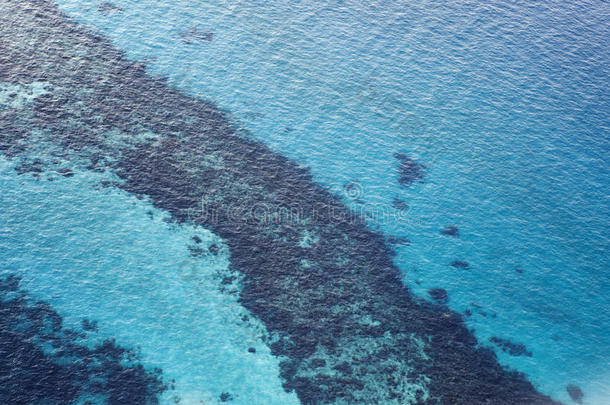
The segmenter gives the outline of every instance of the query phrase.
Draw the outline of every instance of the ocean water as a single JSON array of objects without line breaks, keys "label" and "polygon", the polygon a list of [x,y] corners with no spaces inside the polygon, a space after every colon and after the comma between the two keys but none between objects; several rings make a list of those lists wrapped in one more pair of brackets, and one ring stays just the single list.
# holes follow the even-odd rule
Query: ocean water
[{"label": "ocean water", "polygon": [[[562,3],[386,2],[256,2],[147,1],[116,2],[117,8],[100,8],[100,2],[59,0],[60,7],[78,21],[99,30],[132,59],[144,61],[150,74],[168,77],[168,83],[194,96],[214,101],[253,137],[311,169],[314,179],[337,193],[357,212],[367,213],[368,225],[390,236],[408,238],[411,243],[396,247],[395,260],[411,290],[425,299],[430,288],[446,289],[451,309],[472,314],[465,319],[481,343],[495,349],[501,363],[525,373],[538,390],[565,403],[573,403],[565,388],[572,383],[583,389],[585,404],[607,404],[610,397],[610,239],[608,235],[609,205],[610,103],[608,99],[610,13],[605,2]],[[85,317],[99,320],[101,335],[114,336],[126,345],[140,345],[143,360],[176,380],[176,389],[163,395],[168,404],[177,395],[186,403],[217,401],[223,392],[230,392],[235,403],[297,403],[296,395],[282,391],[278,363],[261,340],[265,328],[254,319],[241,321],[246,312],[233,295],[217,291],[223,271],[228,271],[229,252],[194,260],[186,247],[196,233],[207,243],[223,244],[213,234],[163,222],[164,213],[124,193],[95,188],[87,172],[45,183],[17,175],[9,162],[2,162],[2,186],[2,246],[3,272],[23,275],[23,287],[52,304],[70,325]],[[426,166],[423,182],[399,185],[397,151]],[[493,336],[524,344],[531,355],[512,356],[489,341]],[[459,238],[440,234],[446,225],[458,226]],[[449,265],[455,260],[468,261],[467,270]],[[405,201],[406,210],[395,209],[394,199]]]}]

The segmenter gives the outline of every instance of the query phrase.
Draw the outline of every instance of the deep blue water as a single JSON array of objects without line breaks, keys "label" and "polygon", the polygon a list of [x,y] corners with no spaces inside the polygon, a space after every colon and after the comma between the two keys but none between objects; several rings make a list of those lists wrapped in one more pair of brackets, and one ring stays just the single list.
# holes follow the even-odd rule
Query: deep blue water
[{"label": "deep blue water", "polygon": [[[99,2],[59,0],[60,6],[71,16],[98,29],[133,59],[144,60],[152,74],[167,76],[169,83],[192,95],[215,101],[254,137],[312,170],[314,179],[340,194],[354,210],[370,213],[369,225],[391,236],[409,238],[409,246],[397,246],[395,261],[404,273],[404,282],[423,298],[432,287],[447,290],[451,309],[472,314],[466,318],[481,343],[495,348],[502,363],[525,373],[540,391],[566,403],[571,401],[564,387],[574,383],[583,389],[586,404],[607,404],[610,397],[610,237],[607,231],[610,217],[610,102],[608,96],[610,56],[610,10],[605,2],[543,3],[498,2],[492,5],[469,2],[265,2],[137,1],[117,3],[122,8],[100,13]],[[223,391],[231,391],[235,403],[296,403],[296,395],[283,392],[278,377],[278,363],[260,339],[262,324],[241,322],[244,311],[233,296],[219,293],[211,280],[228,266],[228,253],[193,263],[186,246],[195,230],[169,227],[161,213],[127,194],[96,189],[91,175],[82,174],[45,183],[17,175],[10,162],[2,161],[0,219],[3,272],[21,275],[28,291],[51,303],[70,325],[85,317],[100,320],[100,332],[141,348],[143,362],[163,368],[165,375],[176,379],[176,390],[163,397],[169,403],[178,394],[186,404],[217,400]],[[397,151],[425,165],[425,178],[406,186],[397,182]],[[492,335],[524,344],[532,356],[512,356],[490,342]],[[450,224],[459,228],[459,237],[444,236],[439,231]],[[456,260],[469,262],[468,270],[449,265]],[[396,198],[408,206],[402,212],[392,206]],[[246,350],[255,346],[256,356]]]}]

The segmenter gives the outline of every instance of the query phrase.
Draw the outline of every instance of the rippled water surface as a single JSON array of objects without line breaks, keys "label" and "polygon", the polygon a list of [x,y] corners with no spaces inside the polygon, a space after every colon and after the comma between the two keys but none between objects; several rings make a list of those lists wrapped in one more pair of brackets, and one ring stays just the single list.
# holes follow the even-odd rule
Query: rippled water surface
[{"label": "rippled water surface", "polygon": [[[404,2],[150,1],[112,2],[58,0],[58,5],[69,17],[108,38],[132,60],[142,61],[148,74],[194,98],[213,101],[242,134],[310,169],[313,180],[340,197],[370,228],[382,232],[404,282],[415,295],[459,312],[481,345],[494,349],[500,364],[522,372],[538,391],[566,404],[579,402],[577,388],[583,392],[582,404],[610,404],[610,237],[610,195],[609,8],[605,2],[547,3]],[[74,173],[60,172],[63,160],[52,170],[32,170],[32,160],[53,161],[51,149],[39,134],[30,138],[26,155],[4,151],[0,166],[0,276],[19,275],[21,288],[55,308],[66,328],[81,328],[83,318],[98,321],[90,342],[113,338],[122,346],[138,349],[138,361],[148,368],[159,367],[169,388],[159,396],[162,403],[297,403],[305,397],[294,379],[286,386],[286,358],[294,359],[289,349],[278,356],[269,333],[281,315],[261,316],[240,292],[242,285],[232,266],[231,237],[188,222],[177,225],[162,198],[142,199],[123,166],[116,171],[127,186],[112,185],[117,179],[112,173],[73,168]],[[42,94],[53,93],[52,82],[5,81],[0,89],[1,122],[10,122],[12,111],[30,108]],[[408,394],[398,402],[435,401],[425,379],[417,379]],[[345,350],[350,369],[333,368],[369,384],[354,361],[364,348]],[[300,249],[316,245],[315,234],[302,238]],[[334,374],[330,359],[314,373]],[[296,375],[305,380],[311,376],[299,369]],[[1,36],[0,48],[13,46]],[[309,195],[289,197],[306,201]],[[200,161],[214,160],[202,153]]]}]

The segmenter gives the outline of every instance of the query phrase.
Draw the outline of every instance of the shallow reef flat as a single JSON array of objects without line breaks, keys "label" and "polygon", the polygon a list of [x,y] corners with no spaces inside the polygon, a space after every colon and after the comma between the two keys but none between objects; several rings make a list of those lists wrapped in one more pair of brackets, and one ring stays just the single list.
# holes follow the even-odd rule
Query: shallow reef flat
[{"label": "shallow reef flat", "polygon": [[[5,103],[0,110],[0,151],[9,158],[23,160],[23,173],[39,174],[56,168],[53,162],[63,162],[71,170],[106,171],[117,179],[113,185],[143,198],[172,215],[173,220],[201,226],[219,235],[229,247],[232,267],[241,278],[240,303],[264,323],[269,333],[267,340],[273,354],[281,358],[281,375],[285,390],[296,391],[301,403],[551,404],[556,402],[536,391],[523,374],[502,368],[492,350],[480,347],[458,313],[415,297],[403,283],[382,234],[372,231],[335,196],[314,182],[309,172],[238,130],[221,110],[212,103],[188,96],[168,86],[164,79],[152,77],[141,63],[129,60],[104,37],[70,20],[51,1],[0,1],[0,81],[7,88],[19,88],[18,102]],[[38,149],[45,144],[45,157]]]},{"label": "shallow reef flat", "polygon": [[81,331],[63,327],[63,318],[47,303],[33,299],[20,286],[20,279],[14,276],[0,277],[0,381],[0,403],[7,405],[42,403],[48,404],[103,403],[114,405],[127,404],[158,404],[158,395],[169,388],[161,380],[161,369],[147,370],[138,362],[138,354],[134,351],[120,346],[112,339],[107,339],[90,347],[89,335],[97,331],[97,321],[83,320]]}]

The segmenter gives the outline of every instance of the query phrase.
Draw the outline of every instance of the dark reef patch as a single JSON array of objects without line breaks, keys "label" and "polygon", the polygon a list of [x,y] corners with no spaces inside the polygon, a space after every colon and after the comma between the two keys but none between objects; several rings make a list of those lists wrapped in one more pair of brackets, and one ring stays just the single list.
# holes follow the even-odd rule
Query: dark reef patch
[{"label": "dark reef patch", "polygon": [[[135,353],[118,345],[114,340],[106,340],[91,348],[83,339],[86,335],[78,331],[66,329],[62,326],[62,318],[47,303],[35,300],[19,287],[19,277],[10,276],[0,279],[0,403],[10,405],[42,403],[49,404],[72,404],[85,397],[105,398],[105,403],[112,405],[135,404],[157,404],[159,395],[167,389],[161,378],[161,370],[156,369],[149,371],[140,364]],[[87,321],[85,330],[92,331],[95,322]]]},{"label": "dark reef patch", "polygon": [[583,391],[578,386],[571,384],[569,384],[566,388],[567,391],[571,399],[575,402],[579,404],[583,404],[584,395]]},{"label": "dark reef patch", "polygon": [[310,361],[310,365],[312,368],[316,368],[325,367],[326,365],[326,361],[323,359],[319,358],[315,358]]},{"label": "dark reef patch", "polygon": [[[171,215],[171,222],[188,222],[211,230],[227,244],[233,270],[240,273],[240,303],[265,324],[268,333],[267,342],[273,354],[281,357],[280,371],[285,390],[294,390],[303,404],[347,403],[404,403],[412,394],[426,404],[553,404],[551,398],[537,392],[524,375],[501,367],[493,351],[481,347],[458,313],[414,296],[402,282],[402,274],[392,261],[393,253],[382,234],[368,228],[340,199],[313,181],[310,172],[242,133],[214,104],[187,96],[167,86],[167,82],[150,77],[141,63],[130,61],[105,38],[68,19],[52,2],[0,0],[1,67],[0,81],[26,84],[41,80],[48,84],[50,93],[37,97],[31,105],[0,111],[0,128],[30,128],[58,146],[76,170],[80,161],[97,162],[91,170],[107,170],[121,179],[112,185],[148,200]],[[423,180],[425,168],[404,155],[398,154],[401,185]],[[27,144],[29,133],[13,129],[0,145],[7,156],[15,156]],[[208,248],[212,254],[220,249],[214,244]]]},{"label": "dark reef patch", "polygon": [[96,321],[92,321],[87,319],[83,319],[81,323],[81,326],[84,331],[93,332],[97,332],[98,330],[98,322]]},{"label": "dark reef patch", "polygon": [[57,170],[57,173],[65,177],[70,177],[74,176],[74,172],[71,169],[67,168],[61,168]]},{"label": "dark reef patch", "polygon": [[447,236],[458,237],[459,235],[459,230],[456,226],[452,225],[448,225],[441,230],[441,234]]},{"label": "dark reef patch", "polygon": [[503,351],[513,356],[524,356],[531,357],[532,353],[526,348],[524,344],[520,343],[515,343],[507,339],[500,338],[495,336],[488,339],[497,346]]},{"label": "dark reef patch", "polygon": [[400,185],[406,186],[410,186],[414,182],[420,182],[424,180],[425,174],[425,166],[418,163],[407,155],[403,153],[395,153],[394,156],[398,161],[398,167],[399,177],[398,181]]},{"label": "dark reef patch", "polygon": [[38,159],[31,161],[22,161],[19,165],[15,167],[15,171],[20,175],[28,173],[35,177],[39,177],[41,173],[43,173],[45,169],[43,162]]},{"label": "dark reef patch", "polygon": [[451,262],[450,265],[455,268],[465,269],[469,269],[470,268],[470,264],[466,261],[462,260],[455,260]]},{"label": "dark reef patch", "polygon": [[395,196],[392,202],[392,206],[396,209],[400,211],[405,211],[407,208],[408,210],[408,204],[403,200]]},{"label": "dark reef patch", "polygon": [[436,288],[428,290],[428,294],[432,299],[441,304],[445,304],[449,302],[449,297],[447,291],[441,288]]},{"label": "dark reef patch", "polygon": [[199,246],[187,245],[187,247],[192,257],[201,257],[203,256],[205,252],[203,248]]},{"label": "dark reef patch", "polygon": [[187,30],[183,30],[179,32],[179,36],[184,43],[191,44],[197,43],[208,42],[212,41],[214,34],[209,31],[201,31],[196,27],[192,26]]},{"label": "dark reef patch", "polygon": [[124,9],[120,6],[119,6],[112,2],[106,1],[104,1],[98,5],[98,12],[104,15],[108,15],[117,14],[123,13]]}]

